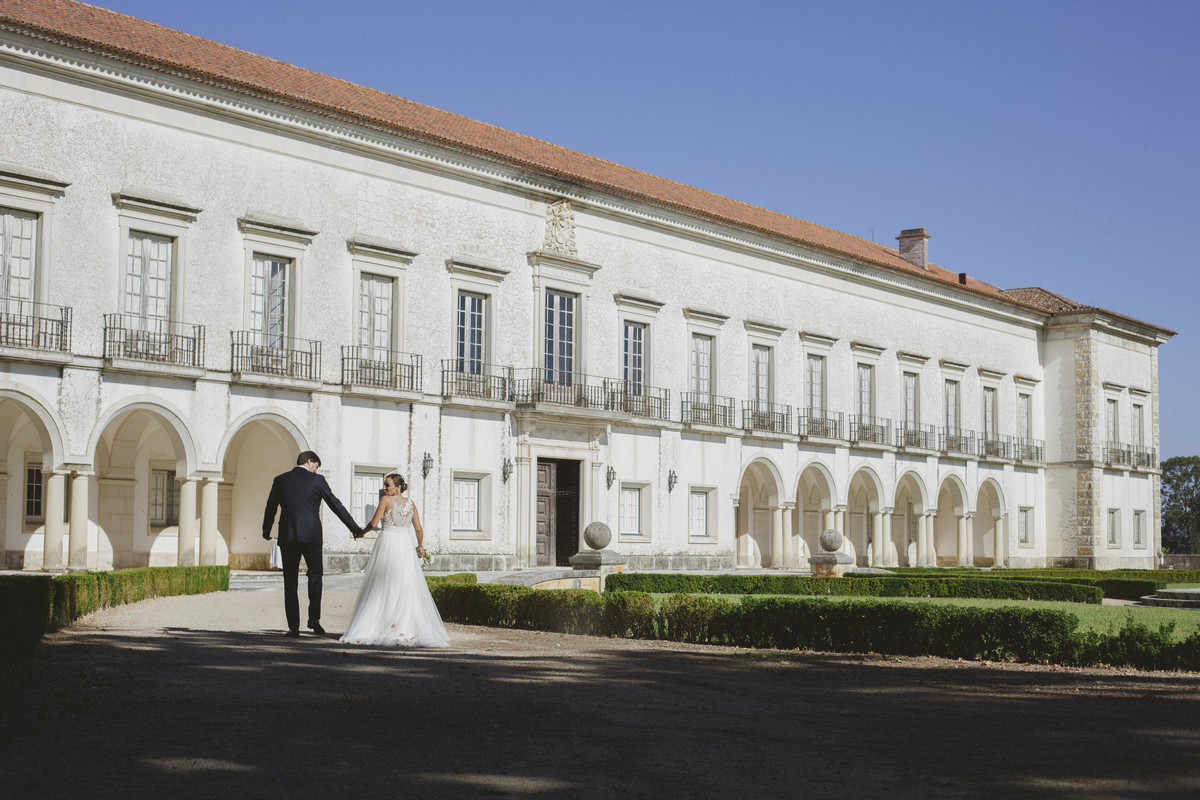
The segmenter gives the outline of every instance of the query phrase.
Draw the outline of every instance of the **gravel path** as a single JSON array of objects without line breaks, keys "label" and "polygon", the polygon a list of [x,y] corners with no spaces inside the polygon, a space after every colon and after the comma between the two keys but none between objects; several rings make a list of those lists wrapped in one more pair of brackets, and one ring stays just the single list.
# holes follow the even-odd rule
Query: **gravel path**
[{"label": "gravel path", "polygon": [[[449,626],[454,647],[444,652],[343,646],[334,635],[288,640],[282,636],[282,595],[274,588],[144,602],[97,613],[49,639],[29,666],[0,687],[0,798],[187,797],[191,798],[380,796],[425,797],[551,796],[645,798],[710,796],[1155,798],[1200,795],[1200,676],[965,663],[935,659],[786,653]],[[324,625],[332,632],[345,629],[355,594],[333,586],[326,594]]]}]

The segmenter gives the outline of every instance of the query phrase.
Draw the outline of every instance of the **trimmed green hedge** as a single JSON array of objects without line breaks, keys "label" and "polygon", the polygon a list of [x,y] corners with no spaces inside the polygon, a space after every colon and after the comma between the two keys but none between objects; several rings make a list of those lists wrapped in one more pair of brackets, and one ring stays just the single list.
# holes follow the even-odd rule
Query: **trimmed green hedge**
[{"label": "trimmed green hedge", "polygon": [[[1104,597],[1131,600],[1137,600],[1144,596],[1152,595],[1168,584],[1162,580],[1131,577],[1117,571],[1073,570],[1054,570],[1052,574],[1037,570],[1002,570],[982,571],[972,568],[950,569],[915,568],[888,568],[900,577],[909,578],[942,578],[1069,583],[1101,588]],[[846,574],[848,578],[859,580],[880,576],[873,573],[852,573]],[[1141,571],[1147,573],[1163,577],[1162,571]]]},{"label": "trimmed green hedge", "polygon": [[477,577],[475,573],[456,573],[444,576],[426,576],[427,584],[431,587],[440,583],[447,583],[468,584],[472,585],[477,583]]},{"label": "trimmed green hedge", "polygon": [[1017,607],[985,608],[898,602],[867,598],[835,602],[816,597],[744,597],[739,604],[717,596],[675,595],[665,598],[657,609],[650,594],[622,591],[599,595],[583,590],[543,590],[503,585],[438,583],[431,590],[444,619],[459,623],[622,637],[647,638],[760,648],[803,649],[830,652],[874,652],[898,655],[1056,663],[1075,666],[1108,665],[1155,669],[1200,670],[1200,632],[1175,642],[1169,625],[1154,631],[1130,617],[1120,631],[1078,633],[1078,617],[1065,611]]},{"label": "trimmed green hedge", "polygon": [[1099,588],[1062,582],[998,580],[975,577],[948,577],[894,576],[867,574],[850,578],[826,578],[791,575],[703,575],[640,573],[618,573],[606,577],[606,592],[633,591],[670,594],[807,595],[869,596],[874,597],[936,597],[1040,600],[1100,604],[1104,594]]},{"label": "trimmed green hedge", "polygon": [[0,575],[0,663],[10,663],[29,657],[44,634],[67,626],[77,619],[102,608],[135,602],[152,597],[187,595],[229,590],[229,566],[201,566],[197,567],[152,567],[100,572],[75,572],[54,577],[47,575]]}]

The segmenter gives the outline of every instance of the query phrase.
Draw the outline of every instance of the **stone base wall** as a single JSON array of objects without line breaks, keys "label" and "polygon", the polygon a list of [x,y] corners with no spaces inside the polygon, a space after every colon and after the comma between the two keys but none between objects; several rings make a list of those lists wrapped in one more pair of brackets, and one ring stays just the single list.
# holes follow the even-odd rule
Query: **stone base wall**
[{"label": "stone base wall", "polygon": [[1200,554],[1168,554],[1162,557],[1163,567],[1170,569],[1179,569],[1196,570],[1200,569]]},{"label": "stone base wall", "polygon": [[732,570],[736,568],[734,556],[657,555],[649,556],[642,556],[634,555],[629,557],[624,570],[628,572],[643,571],[707,571]]},{"label": "stone base wall", "polygon": [[515,555],[467,554],[454,554],[450,555],[434,555],[429,570],[434,571],[467,572],[510,571],[517,569],[517,559]]}]

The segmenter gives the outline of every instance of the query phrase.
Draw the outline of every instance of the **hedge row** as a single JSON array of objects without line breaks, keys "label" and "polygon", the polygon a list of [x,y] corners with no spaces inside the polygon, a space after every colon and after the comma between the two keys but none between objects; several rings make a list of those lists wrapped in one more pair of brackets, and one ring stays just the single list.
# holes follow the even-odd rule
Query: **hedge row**
[{"label": "hedge row", "polygon": [[951,575],[972,574],[1021,579],[1046,578],[1090,578],[1096,580],[1118,579],[1129,580],[1143,580],[1170,583],[1200,583],[1200,570],[1122,569],[1105,570],[1066,568],[997,568],[985,571],[971,567],[932,568],[928,567],[888,567],[889,571],[903,575]]},{"label": "hedge row", "polygon": [[1130,618],[1123,629],[1108,633],[1079,633],[1077,616],[1063,611],[1016,607],[983,608],[856,599],[833,603],[821,598],[745,597],[739,604],[717,596],[673,595],[656,607],[650,594],[625,591],[598,595],[585,590],[538,590],[525,587],[481,584],[476,586],[442,583],[431,590],[445,620],[460,623],[570,633],[667,640],[761,648],[802,649],[830,652],[872,652],[899,655],[1054,663],[1083,666],[1103,664],[1151,669],[1200,669],[1200,632],[1175,642],[1171,625],[1154,631]]},{"label": "hedge row", "polygon": [[455,573],[444,576],[427,576],[426,579],[428,586],[432,587],[441,583],[452,583],[473,585],[477,583],[477,575],[474,573]]},{"label": "hedge row", "polygon": [[792,575],[703,575],[640,573],[619,573],[606,577],[606,592],[631,591],[672,594],[817,595],[896,597],[988,598],[995,599],[1039,600],[1101,604],[1104,593],[1098,587],[1043,581],[990,580],[973,576],[968,578],[949,577],[895,576],[872,574],[843,578],[827,578]]},{"label": "hedge row", "polygon": [[[1067,583],[1101,588],[1104,597],[1131,600],[1137,600],[1142,597],[1155,594],[1159,588],[1164,588],[1167,584],[1161,581],[1114,577],[1051,576],[1023,571],[1008,570],[983,572],[971,569],[964,569],[947,575],[945,571],[930,570],[921,572],[907,571],[901,573],[899,577],[910,578],[930,578],[940,576],[944,578],[1038,582]],[[858,580],[879,576],[874,573],[848,573],[846,577]]]},{"label": "hedge row", "polygon": [[20,575],[0,576],[0,664],[15,662],[30,656],[44,633],[66,627],[77,619],[102,608],[135,602],[152,597],[187,595],[229,590],[229,570],[228,566],[200,566],[196,567],[157,567],[98,572],[75,572],[54,577],[46,575]]}]

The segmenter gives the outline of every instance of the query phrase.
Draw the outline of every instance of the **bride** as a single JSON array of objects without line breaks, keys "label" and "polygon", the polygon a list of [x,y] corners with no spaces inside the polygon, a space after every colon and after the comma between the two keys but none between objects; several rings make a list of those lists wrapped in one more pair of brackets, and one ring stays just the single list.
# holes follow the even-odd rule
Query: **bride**
[{"label": "bride", "polygon": [[384,480],[384,495],[366,531],[373,529],[382,521],[382,526],[365,570],[363,582],[348,630],[341,638],[340,642],[369,645],[393,645],[427,647],[445,647],[449,645],[448,636],[424,577],[418,552],[423,538],[423,530],[413,502],[402,494],[409,488],[401,474],[390,474]]}]

